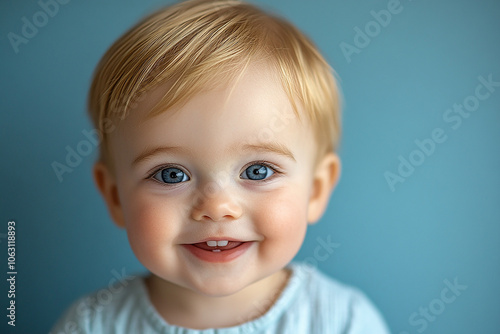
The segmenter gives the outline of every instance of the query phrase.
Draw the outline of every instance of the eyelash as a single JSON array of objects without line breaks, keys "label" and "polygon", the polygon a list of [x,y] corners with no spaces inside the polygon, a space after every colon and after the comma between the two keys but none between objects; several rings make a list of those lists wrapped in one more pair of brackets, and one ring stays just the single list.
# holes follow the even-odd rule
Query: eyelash
[{"label": "eyelash", "polygon": [[[238,175],[240,175],[248,168],[253,165],[261,165],[269,168],[273,171],[273,175],[267,178],[262,180],[258,180],[259,183],[265,183],[270,181],[277,177],[283,173],[280,168],[273,164],[266,161],[259,160],[251,162],[244,166],[243,171]],[[178,168],[181,170],[191,179],[191,176],[187,173],[183,167],[173,164],[168,164],[157,167],[153,171],[148,173],[146,179],[151,180],[165,186],[169,186],[171,187],[179,184],[171,184],[160,182],[153,177],[160,171],[164,169],[173,167],[174,168]]]},{"label": "eyelash", "polygon": [[[165,183],[163,183],[155,179],[154,178],[155,175],[160,171],[167,168],[177,168],[181,170],[190,178],[192,177],[186,172],[185,173],[185,168],[182,167],[174,164],[164,164],[166,165],[162,165],[156,168],[151,172],[148,173],[149,176],[146,177],[146,179],[150,179],[161,184],[167,185],[168,186],[169,184]],[[178,184],[170,184],[170,185],[170,186],[174,186]]]},{"label": "eyelash", "polygon": [[273,171],[273,175],[267,178],[262,180],[254,181],[253,182],[265,183],[269,182],[283,173],[280,169],[280,168],[273,164],[266,161],[258,160],[259,161],[254,161],[244,166],[243,171],[238,175],[241,175],[248,168],[253,165],[261,165],[269,168]]}]

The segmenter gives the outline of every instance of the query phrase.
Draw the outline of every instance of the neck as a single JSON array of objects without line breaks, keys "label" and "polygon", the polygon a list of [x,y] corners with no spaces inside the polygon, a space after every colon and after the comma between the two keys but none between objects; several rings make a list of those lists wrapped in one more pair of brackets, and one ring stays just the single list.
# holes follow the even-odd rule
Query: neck
[{"label": "neck", "polygon": [[290,275],[289,269],[282,269],[276,273],[257,282],[229,296],[215,297],[203,295],[191,290],[166,281],[153,274],[146,278],[146,284],[151,302],[157,311],[169,324],[187,328],[196,329],[219,328],[235,326],[255,319],[266,313],[276,301],[286,284]]}]

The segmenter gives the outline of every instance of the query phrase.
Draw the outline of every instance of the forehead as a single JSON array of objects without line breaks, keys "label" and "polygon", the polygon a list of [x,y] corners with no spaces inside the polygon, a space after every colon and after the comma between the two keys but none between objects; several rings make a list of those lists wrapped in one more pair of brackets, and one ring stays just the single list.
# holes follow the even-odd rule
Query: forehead
[{"label": "forehead", "polygon": [[[238,143],[254,144],[264,141],[270,141],[293,146],[303,146],[304,140],[308,142],[313,141],[312,131],[306,117],[297,118],[288,97],[284,91],[278,77],[270,67],[263,63],[253,63],[232,82],[215,87],[207,87],[180,106],[174,107],[154,117],[148,117],[148,113],[162,97],[168,88],[168,84],[156,88],[145,94],[139,103],[120,124],[117,131],[110,136],[110,145],[115,146],[127,146],[127,151],[136,153],[152,147],[165,145],[202,147],[201,152],[214,153],[213,147],[221,148]],[[204,145],[213,149],[211,150],[203,149]],[[303,111],[299,107],[299,113]]]}]

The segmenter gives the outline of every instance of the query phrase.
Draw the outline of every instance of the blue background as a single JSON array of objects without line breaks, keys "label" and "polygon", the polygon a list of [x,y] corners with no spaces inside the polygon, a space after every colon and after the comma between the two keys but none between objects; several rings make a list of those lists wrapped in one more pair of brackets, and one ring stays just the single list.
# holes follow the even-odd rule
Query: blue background
[{"label": "blue background", "polygon": [[[388,8],[388,1],[304,1],[256,1],[288,18],[312,38],[339,74],[344,97],[343,138],[340,153],[343,163],[342,177],[323,219],[309,230],[306,241],[297,258],[315,264],[323,271],[366,292],[383,313],[393,333],[418,333],[424,326],[410,323],[409,318],[422,307],[438,307],[445,280],[457,280],[467,289],[427,324],[424,333],[497,333],[500,326],[500,130],[500,86],[455,130],[443,118],[445,111],[474,93],[480,75],[500,82],[500,1],[401,0],[401,9],[379,33],[373,29],[369,44],[347,58],[340,48],[342,42],[355,46],[355,27],[362,29],[374,19],[370,12]],[[54,161],[64,163],[67,145],[74,149],[85,137],[81,131],[92,129],[85,113],[86,96],[94,66],[113,41],[140,18],[162,5],[165,1],[72,1],[62,6],[16,54],[6,36],[10,31],[20,35],[24,16],[30,20],[42,7],[35,1],[0,2],[0,36],[1,184],[0,267],[5,278],[7,272],[6,237],[8,220],[15,220],[17,231],[17,327],[6,326],[6,316],[1,314],[0,333],[46,333],[67,306],[78,297],[108,284],[114,270],[134,274],[144,270],[129,248],[125,232],[113,225],[91,179],[91,166],[95,158],[96,150],[59,182],[51,166]],[[397,183],[392,191],[384,175],[387,171],[397,173],[400,155],[407,160],[418,147],[413,141],[429,138],[435,128],[442,128],[447,139],[436,147],[403,183]],[[339,244],[326,259],[317,255],[322,243],[318,239]],[[0,310],[8,306],[6,280],[1,278]]]}]

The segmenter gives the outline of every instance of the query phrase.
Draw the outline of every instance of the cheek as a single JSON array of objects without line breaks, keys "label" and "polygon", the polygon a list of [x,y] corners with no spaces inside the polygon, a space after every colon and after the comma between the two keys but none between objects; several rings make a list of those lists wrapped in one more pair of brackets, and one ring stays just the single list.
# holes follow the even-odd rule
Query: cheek
[{"label": "cheek", "polygon": [[282,191],[274,192],[260,200],[261,205],[261,209],[255,211],[254,221],[259,233],[263,235],[265,239],[262,250],[265,255],[269,257],[287,258],[291,259],[297,253],[301,246],[305,236],[307,225],[307,218],[306,199],[298,190],[283,189]]},{"label": "cheek", "polygon": [[174,207],[175,203],[166,200],[158,196],[145,195],[139,190],[129,192],[130,195],[123,204],[125,209],[125,219],[127,234],[131,247],[138,258],[144,264],[157,260],[162,256],[169,253],[168,247],[173,245],[172,240],[178,233],[178,218]]}]

